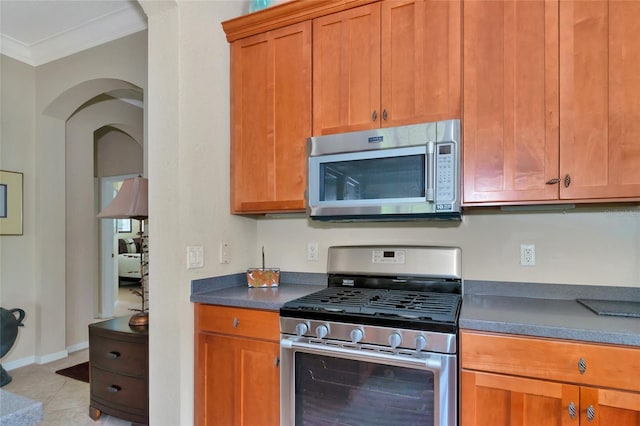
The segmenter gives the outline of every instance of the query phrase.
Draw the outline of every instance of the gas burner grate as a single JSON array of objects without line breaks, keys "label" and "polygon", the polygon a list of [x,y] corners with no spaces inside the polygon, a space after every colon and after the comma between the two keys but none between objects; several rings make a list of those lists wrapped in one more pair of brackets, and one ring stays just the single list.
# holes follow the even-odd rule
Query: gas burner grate
[{"label": "gas burner grate", "polygon": [[367,305],[362,308],[361,313],[376,314],[397,315],[408,318],[431,319],[437,321],[448,321],[455,316],[459,304],[460,296],[456,294],[427,292],[409,291],[393,290],[395,291],[388,291],[381,299],[372,299]]},{"label": "gas burner grate", "polygon": [[295,308],[305,308],[317,310],[325,310],[333,312],[360,313],[363,305],[384,291],[380,290],[353,288],[339,288],[327,288],[300,298],[295,300]]},{"label": "gas burner grate", "polygon": [[340,312],[354,314],[394,316],[419,320],[430,320],[447,322],[454,321],[460,301],[460,295],[449,293],[425,292],[415,291],[359,288],[330,287],[287,303],[285,306],[301,310],[308,309],[317,311]]}]

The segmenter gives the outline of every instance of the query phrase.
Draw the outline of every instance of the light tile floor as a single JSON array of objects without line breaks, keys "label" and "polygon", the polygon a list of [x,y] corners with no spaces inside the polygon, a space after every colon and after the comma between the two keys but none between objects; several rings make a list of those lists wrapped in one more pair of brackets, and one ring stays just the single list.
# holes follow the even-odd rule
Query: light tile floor
[{"label": "light tile floor", "polygon": [[[132,423],[104,414],[97,421],[93,421],[89,416],[89,384],[60,375],[54,372],[89,360],[88,350],[83,350],[72,353],[66,358],[42,365],[34,364],[9,371],[12,381],[1,389],[39,401],[43,402],[43,421],[40,426],[91,426],[95,425],[118,426],[128,426]],[[130,293],[130,287],[120,287],[119,292],[119,299],[116,305],[116,316],[124,316],[134,313],[128,310],[129,307],[139,307],[140,298]]]}]

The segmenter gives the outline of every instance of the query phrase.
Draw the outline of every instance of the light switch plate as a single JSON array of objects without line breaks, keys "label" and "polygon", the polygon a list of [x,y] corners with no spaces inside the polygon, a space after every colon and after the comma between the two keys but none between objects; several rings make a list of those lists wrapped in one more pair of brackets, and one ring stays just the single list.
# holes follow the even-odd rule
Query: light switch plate
[{"label": "light switch plate", "polygon": [[187,269],[202,268],[204,265],[204,250],[202,246],[187,246]]}]

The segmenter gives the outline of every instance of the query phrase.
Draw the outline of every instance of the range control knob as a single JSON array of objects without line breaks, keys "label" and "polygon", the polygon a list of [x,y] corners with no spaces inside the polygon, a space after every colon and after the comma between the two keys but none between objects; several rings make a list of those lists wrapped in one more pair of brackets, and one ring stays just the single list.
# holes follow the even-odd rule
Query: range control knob
[{"label": "range control knob", "polygon": [[402,343],[402,338],[400,334],[396,332],[394,332],[389,336],[388,341],[390,346],[395,349],[396,348]]},{"label": "range control knob", "polygon": [[353,329],[350,334],[350,337],[353,344],[360,342],[363,339],[364,335],[363,331],[360,329]]},{"label": "range control knob", "polygon": [[415,347],[418,352],[423,350],[426,346],[427,342],[425,337],[421,335],[420,335],[415,338]]},{"label": "range control knob", "polygon": [[328,327],[325,325],[320,325],[315,328],[316,336],[318,339],[322,339],[328,335]]},{"label": "range control knob", "polygon": [[308,325],[305,323],[298,323],[296,326],[296,333],[298,337],[299,337],[307,333],[308,329]]}]

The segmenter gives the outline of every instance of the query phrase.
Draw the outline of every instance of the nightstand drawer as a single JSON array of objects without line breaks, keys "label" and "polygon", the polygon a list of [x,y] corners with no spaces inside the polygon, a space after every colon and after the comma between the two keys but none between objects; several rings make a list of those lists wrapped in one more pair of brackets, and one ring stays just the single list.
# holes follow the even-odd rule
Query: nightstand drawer
[{"label": "nightstand drawer", "polygon": [[123,376],[91,366],[91,398],[96,401],[123,410],[129,409],[143,413],[146,413],[147,401],[146,402],[147,390],[146,379]]},{"label": "nightstand drawer", "polygon": [[92,367],[98,367],[102,369],[133,376],[144,377],[146,374],[147,363],[146,352],[146,345],[141,343],[135,343],[127,342],[101,337],[99,338],[90,336],[90,342],[89,346],[91,363]]}]

